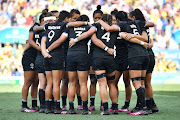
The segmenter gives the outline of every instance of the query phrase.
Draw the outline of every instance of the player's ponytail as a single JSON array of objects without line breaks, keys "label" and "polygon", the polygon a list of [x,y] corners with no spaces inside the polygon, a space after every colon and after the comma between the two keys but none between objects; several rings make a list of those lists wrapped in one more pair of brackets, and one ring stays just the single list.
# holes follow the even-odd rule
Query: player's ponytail
[{"label": "player's ponytail", "polygon": [[42,9],[42,12],[39,18],[39,21],[41,24],[42,20],[48,12],[48,9],[44,9],[43,11]]},{"label": "player's ponytail", "polygon": [[103,12],[101,10],[101,5],[98,5],[97,8],[93,13],[93,18],[95,14],[100,13],[102,16]]},{"label": "player's ponytail", "polygon": [[105,23],[106,21],[110,26],[112,22],[112,15],[108,14],[104,14],[102,15],[102,19]]},{"label": "player's ponytail", "polygon": [[135,9],[134,11],[134,15],[132,16],[134,16],[136,20],[145,21],[146,21],[144,16],[141,10],[139,9]]}]

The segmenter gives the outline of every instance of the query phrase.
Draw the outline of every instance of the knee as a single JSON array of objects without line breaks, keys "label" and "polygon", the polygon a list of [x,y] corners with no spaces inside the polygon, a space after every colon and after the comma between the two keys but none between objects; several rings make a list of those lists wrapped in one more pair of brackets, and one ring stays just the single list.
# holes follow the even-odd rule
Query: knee
[{"label": "knee", "polygon": [[67,79],[63,79],[62,81],[62,85],[67,86],[68,86],[68,80]]}]

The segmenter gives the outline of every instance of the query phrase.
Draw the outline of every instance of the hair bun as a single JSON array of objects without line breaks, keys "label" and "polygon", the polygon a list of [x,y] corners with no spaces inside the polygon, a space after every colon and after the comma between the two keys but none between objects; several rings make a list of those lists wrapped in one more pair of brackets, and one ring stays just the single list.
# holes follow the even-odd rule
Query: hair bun
[{"label": "hair bun", "polygon": [[97,10],[101,10],[101,5],[98,5],[97,8]]},{"label": "hair bun", "polygon": [[48,9],[44,9],[43,11],[42,9],[42,14],[47,14],[48,13]]}]

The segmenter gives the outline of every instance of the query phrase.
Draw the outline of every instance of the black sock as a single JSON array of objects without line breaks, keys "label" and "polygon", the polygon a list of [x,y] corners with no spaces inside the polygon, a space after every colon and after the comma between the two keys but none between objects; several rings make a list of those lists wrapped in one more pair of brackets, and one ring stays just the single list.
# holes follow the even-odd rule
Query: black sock
[{"label": "black sock", "polygon": [[118,110],[118,103],[112,103],[112,109],[114,110]]},{"label": "black sock", "polygon": [[66,106],[66,102],[67,96],[61,96],[62,100],[62,106]]},{"label": "black sock", "polygon": [[44,106],[45,104],[45,90],[43,89],[39,89],[39,98],[40,106]]},{"label": "black sock", "polygon": [[74,109],[74,102],[69,102],[69,109]]},{"label": "black sock", "polygon": [[102,103],[103,108],[104,106],[104,111],[108,110],[108,102],[103,102],[105,103]]},{"label": "black sock", "polygon": [[138,107],[140,107],[142,109],[145,105],[145,96],[144,91],[142,87],[138,87],[140,88],[136,88],[137,100]]},{"label": "black sock", "polygon": [[46,100],[46,108],[50,110],[53,108],[51,108],[52,104],[52,99],[48,100]]},{"label": "black sock", "polygon": [[151,104],[151,102],[150,98],[145,98],[147,108],[150,108]]},{"label": "black sock", "polygon": [[37,98],[32,98],[32,107],[37,107]]},{"label": "black sock", "polygon": [[129,107],[130,101],[131,100],[125,100],[125,106]]},{"label": "black sock", "polygon": [[83,101],[83,110],[88,110],[88,99],[87,101]]},{"label": "black sock", "polygon": [[27,106],[27,100],[22,99],[22,108],[26,108]]},{"label": "black sock", "polygon": [[52,106],[54,106],[54,97],[52,93],[52,99],[51,103],[52,101]]},{"label": "black sock", "polygon": [[90,106],[94,106],[95,96],[90,96]]},{"label": "black sock", "polygon": [[56,109],[60,110],[60,100],[54,100],[54,104]]},{"label": "black sock", "polygon": [[153,98],[150,98],[151,102],[151,105],[156,105]]},{"label": "black sock", "polygon": [[80,95],[78,94],[77,93],[78,105],[82,105],[82,100]]},{"label": "black sock", "polygon": [[101,106],[103,106],[102,101],[101,102]]}]

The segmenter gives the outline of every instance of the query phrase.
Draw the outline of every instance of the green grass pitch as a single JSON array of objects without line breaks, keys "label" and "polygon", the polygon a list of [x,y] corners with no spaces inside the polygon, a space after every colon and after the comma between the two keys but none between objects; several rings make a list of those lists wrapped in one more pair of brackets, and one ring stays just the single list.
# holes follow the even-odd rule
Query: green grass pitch
[{"label": "green grass pitch", "polygon": [[[119,113],[119,115],[115,115],[103,116],[100,115],[101,111],[99,110],[100,102],[100,97],[98,91],[96,95],[96,100],[95,105],[96,109],[97,110],[92,112],[92,115],[84,115],[86,116],[81,115],[81,111],[76,111],[79,113],[76,115],[68,115],[70,114],[64,115],[59,115],[38,113],[22,113],[20,112],[21,104],[21,90],[22,86],[20,85],[0,85],[0,120],[180,120],[180,85],[153,85],[154,94],[154,98],[156,103],[159,108],[160,112],[146,116],[131,116],[127,114],[123,113]],[[125,94],[124,91],[124,86],[120,84],[119,89],[120,87],[119,97],[118,102],[119,100],[119,107],[121,107],[124,103]],[[136,101],[136,96],[134,90],[133,92],[130,107],[131,110],[135,105]],[[28,102],[28,106],[32,105],[31,104],[30,97],[29,95]],[[75,101],[75,107],[77,107],[77,101]],[[111,104],[111,103],[109,99],[109,108]]]}]

